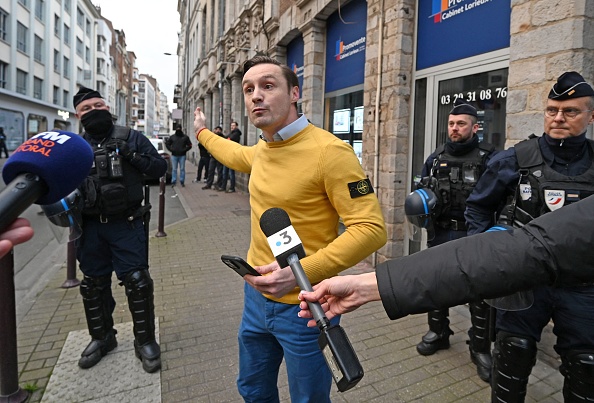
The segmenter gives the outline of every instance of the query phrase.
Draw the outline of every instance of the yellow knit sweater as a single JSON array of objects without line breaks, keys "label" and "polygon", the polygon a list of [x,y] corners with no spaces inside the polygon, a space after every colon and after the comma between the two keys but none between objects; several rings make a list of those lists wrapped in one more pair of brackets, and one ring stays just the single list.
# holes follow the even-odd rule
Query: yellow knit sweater
[{"label": "yellow knit sweater", "polygon": [[[302,242],[307,256],[300,261],[311,283],[315,284],[353,266],[384,245],[386,241],[386,232],[380,207],[375,193],[352,198],[349,189],[366,177],[357,157],[350,146],[329,132],[310,124],[305,129],[285,141],[270,142],[260,141],[255,146],[243,146],[220,137],[206,129],[199,132],[198,139],[217,160],[232,169],[250,174],[249,188],[251,211],[251,239],[246,261],[255,266],[267,265],[275,260],[259,223],[261,215],[269,208],[279,207],[285,210]],[[266,295],[270,300],[297,305],[299,287],[281,298]],[[347,230],[338,237],[339,217],[341,217]]]}]

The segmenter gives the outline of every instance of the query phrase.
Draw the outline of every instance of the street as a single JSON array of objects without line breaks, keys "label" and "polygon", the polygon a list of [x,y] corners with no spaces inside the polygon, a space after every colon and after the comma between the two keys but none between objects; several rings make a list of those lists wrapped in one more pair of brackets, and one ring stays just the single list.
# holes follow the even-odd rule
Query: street
[{"label": "street", "polygon": [[[35,204],[28,208],[21,216],[26,218],[30,221],[35,233],[32,240],[24,244],[15,246],[14,251],[15,292],[16,294],[17,326],[29,310],[37,295],[45,286],[50,277],[63,266],[66,260],[67,244],[59,244],[56,240],[50,227],[52,225],[43,214],[40,206]],[[165,208],[164,221],[165,226],[187,218],[186,212],[175,190],[170,186],[165,186],[164,203]],[[158,227],[160,190],[159,183],[149,185],[151,203],[152,207],[151,211],[150,232],[153,237]],[[6,187],[3,181],[0,181],[0,192]],[[0,168],[4,165],[7,159],[0,159]],[[77,279],[81,279],[80,271],[77,270]]]}]

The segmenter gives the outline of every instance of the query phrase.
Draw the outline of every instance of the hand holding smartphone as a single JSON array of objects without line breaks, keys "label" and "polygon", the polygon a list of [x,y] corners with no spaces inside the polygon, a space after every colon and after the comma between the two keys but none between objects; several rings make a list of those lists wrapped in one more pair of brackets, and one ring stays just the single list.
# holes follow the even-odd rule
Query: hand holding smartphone
[{"label": "hand holding smartphone", "polygon": [[243,259],[241,257],[229,255],[222,255],[221,260],[228,266],[235,271],[241,276],[248,274],[256,276],[260,276],[260,274]]}]

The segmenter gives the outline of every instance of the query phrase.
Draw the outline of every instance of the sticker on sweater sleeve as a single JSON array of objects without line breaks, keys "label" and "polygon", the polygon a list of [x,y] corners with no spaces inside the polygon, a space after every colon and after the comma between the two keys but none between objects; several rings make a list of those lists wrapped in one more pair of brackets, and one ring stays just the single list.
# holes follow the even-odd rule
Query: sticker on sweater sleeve
[{"label": "sticker on sweater sleeve", "polygon": [[348,183],[348,187],[351,198],[355,198],[363,196],[374,192],[373,188],[369,179],[367,178],[354,182]]}]

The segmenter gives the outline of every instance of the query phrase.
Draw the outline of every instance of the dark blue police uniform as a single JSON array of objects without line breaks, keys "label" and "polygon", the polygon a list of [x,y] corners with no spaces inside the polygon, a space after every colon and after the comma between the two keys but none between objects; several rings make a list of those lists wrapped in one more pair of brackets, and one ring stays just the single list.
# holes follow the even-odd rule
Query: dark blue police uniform
[{"label": "dark blue police uniform", "polygon": [[[592,401],[585,398],[594,398],[593,384],[594,364],[594,284],[583,284],[582,286],[562,287],[539,287],[533,290],[535,302],[529,309],[517,311],[497,310],[496,330],[497,338],[493,352],[493,401],[509,402],[524,401],[528,379],[536,360],[537,346],[543,329],[552,318],[554,325],[553,331],[557,337],[555,349],[562,359],[561,371],[565,378],[564,393],[566,401]],[[499,212],[505,223],[518,226],[548,211],[546,190],[562,190],[565,195],[565,204],[587,197],[594,192],[594,164],[592,143],[585,139],[585,134],[558,141],[546,135],[526,141],[499,153],[491,161],[467,202],[466,217],[470,234],[483,232],[494,224],[494,212]],[[530,167],[520,166],[518,153],[524,155],[532,153],[537,159],[540,153],[541,162]],[[503,202],[515,199],[518,208],[512,209]],[[576,395],[582,396],[585,400],[574,400]]]},{"label": "dark blue police uniform", "polygon": [[[427,159],[422,170],[422,180],[418,187],[430,187],[439,199],[439,211],[434,213],[434,238],[427,241],[430,247],[467,236],[467,228],[464,217],[465,202],[485,168],[486,164],[494,153],[494,147],[487,143],[480,143],[477,135],[464,142],[453,142],[448,140],[446,144],[437,148]],[[469,338],[469,347],[471,359],[477,366],[477,373],[482,380],[489,381],[491,372],[490,341],[488,336],[489,308],[482,300],[469,304],[472,325],[468,332]],[[433,355],[437,350],[450,348],[449,337],[453,333],[449,326],[449,311],[447,308],[428,312],[429,330],[417,345],[417,351],[422,355]],[[468,112],[476,114],[475,110],[469,109]],[[465,108],[472,108],[466,104]]]},{"label": "dark blue police uniform", "polygon": [[111,290],[111,280],[113,271],[125,287],[133,322],[135,355],[141,360],[145,372],[154,372],[161,368],[160,348],[155,338],[153,282],[148,271],[148,241],[145,223],[150,206],[143,205],[144,195],[144,175],[157,179],[166,173],[167,164],[145,136],[140,132],[119,126],[114,126],[103,136],[94,136],[84,133],[84,137],[94,149],[95,161],[90,174],[81,186],[85,202],[83,213],[82,235],[77,241],[77,258],[84,276],[80,288],[89,330],[92,340],[82,353],[78,365],[84,369],[94,366],[110,351],[118,345],[112,315],[115,308],[115,302]]}]

